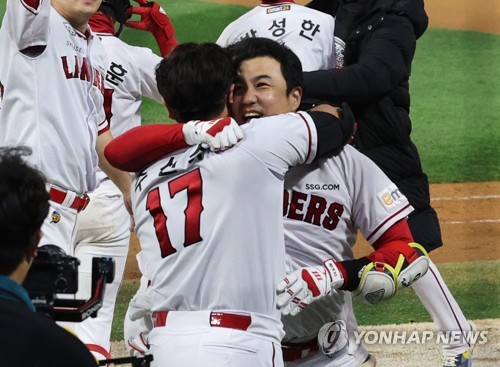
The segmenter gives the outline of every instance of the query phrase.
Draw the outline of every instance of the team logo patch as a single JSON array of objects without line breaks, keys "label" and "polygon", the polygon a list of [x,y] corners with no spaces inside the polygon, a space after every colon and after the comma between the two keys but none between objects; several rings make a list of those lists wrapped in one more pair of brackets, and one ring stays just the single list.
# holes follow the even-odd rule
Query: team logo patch
[{"label": "team logo patch", "polygon": [[396,185],[391,185],[383,190],[377,194],[379,200],[387,211],[390,212],[403,203],[407,202],[406,198],[399,190]]},{"label": "team logo patch", "polygon": [[75,36],[76,35],[76,31],[75,30],[68,22],[65,22],[63,23],[66,28],[71,36]]},{"label": "team logo patch", "polygon": [[289,5],[280,5],[282,6],[278,6],[270,8],[266,10],[266,14],[271,14],[283,11],[287,11],[291,10],[291,6]]},{"label": "team logo patch", "polygon": [[50,223],[57,223],[61,220],[61,216],[59,212],[56,210],[54,210],[51,215],[52,220],[51,221]]},{"label": "team logo patch", "polygon": [[334,37],[335,43],[336,69],[341,69],[344,65],[344,64],[345,42],[341,39],[337,37]]}]

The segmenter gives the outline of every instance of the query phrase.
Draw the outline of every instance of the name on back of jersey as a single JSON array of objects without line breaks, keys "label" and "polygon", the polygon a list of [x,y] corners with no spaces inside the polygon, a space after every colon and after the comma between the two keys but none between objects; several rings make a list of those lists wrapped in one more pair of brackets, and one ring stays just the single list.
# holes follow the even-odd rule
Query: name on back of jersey
[{"label": "name on back of jersey", "polygon": [[378,200],[380,201],[382,205],[389,213],[398,208],[404,203],[407,203],[407,199],[404,195],[394,183],[392,185],[380,191],[377,195]]},{"label": "name on back of jersey", "polygon": [[208,150],[199,145],[195,147],[195,149],[189,147],[188,154],[181,153],[168,157],[166,157],[150,166],[145,168],[141,171],[136,173],[134,180],[134,191],[142,191],[144,184],[148,184],[151,180],[155,180],[158,178],[166,176],[172,176],[178,173],[186,171],[195,162],[203,160],[203,153]]},{"label": "name on back of jersey", "polygon": [[[280,19],[274,19],[268,29],[267,27],[268,34],[259,34],[258,30],[252,28],[242,34],[239,38],[239,40],[251,37],[263,37],[270,38],[283,43],[282,38],[287,33],[293,32],[295,27],[292,24],[291,29],[287,30],[287,20],[292,21],[284,17]],[[316,34],[321,32],[320,28],[320,24],[316,24],[312,19],[302,19],[300,30],[298,36],[302,38],[312,42]],[[268,13],[271,9],[268,9]]]}]

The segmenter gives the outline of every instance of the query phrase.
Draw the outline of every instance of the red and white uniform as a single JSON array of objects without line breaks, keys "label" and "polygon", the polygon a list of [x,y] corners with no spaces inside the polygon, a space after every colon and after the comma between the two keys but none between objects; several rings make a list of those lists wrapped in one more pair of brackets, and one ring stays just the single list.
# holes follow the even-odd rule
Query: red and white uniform
[{"label": "red and white uniform", "polygon": [[260,1],[262,3],[228,25],[221,34],[216,43],[222,46],[226,46],[246,37],[263,37],[284,43],[295,52],[301,61],[304,71],[335,68],[334,31],[335,20],[331,15],[297,4],[292,1]]},{"label": "red and white uniform", "polygon": [[[117,293],[123,277],[130,241],[130,216],[124,206],[122,194],[115,184],[99,169],[97,174],[100,184],[96,190],[89,194],[91,201],[85,210],[78,215],[75,254],[80,261],[79,274],[79,289],[78,298],[88,299],[90,295],[93,257],[112,257],[115,262],[115,278],[112,284],[107,284],[103,302],[96,318],[90,318],[74,325],[74,331],[98,359],[110,358],[110,338]],[[95,14],[89,23],[106,50],[109,62],[105,80],[105,101],[106,113],[113,136],[117,136],[128,130],[141,124],[141,108],[143,96],[161,103],[162,98],[157,89],[155,74],[155,68],[162,58],[147,48],[131,46],[114,36],[114,23],[103,14]]]},{"label": "red and white uniform", "polygon": [[75,196],[94,190],[97,184],[95,172],[98,164],[98,157],[95,149],[98,132],[105,132],[108,128],[103,106],[104,94],[104,79],[107,63],[106,54],[99,41],[88,28],[84,34],[80,32],[50,6],[50,1],[30,0],[8,0],[5,14],[0,31],[0,145],[25,145],[32,148],[33,154],[26,159],[44,173],[49,184],[59,187],[63,192],[69,190],[62,203],[51,202],[51,209],[48,217],[42,228],[44,234],[40,245],[51,243],[63,248],[68,254],[73,254],[74,227],[78,211],[70,208]]},{"label": "red and white uniform", "polygon": [[[371,245],[391,226],[408,215],[413,209],[406,198],[392,182],[371,160],[351,146],[345,146],[343,151],[336,157],[321,159],[311,165],[303,165],[290,169],[285,178],[285,187],[284,222],[287,259],[287,273],[302,267],[320,264],[326,259],[331,258],[340,261],[353,259],[353,249],[358,229]],[[319,330],[325,323],[340,319],[346,322],[351,341],[349,345],[349,354],[343,352],[331,359],[320,352],[313,356],[287,364],[301,366],[356,366],[362,363],[367,356],[367,352],[356,351],[359,346],[355,342],[353,331],[358,329],[352,308],[351,294],[345,293],[342,311],[338,313],[336,305],[341,304],[344,292],[340,291],[334,296],[328,296],[315,302],[296,316],[287,316],[283,318],[286,334],[284,341],[296,343],[308,342],[315,339]],[[358,356],[357,362],[353,354]]]},{"label": "red and white uniform", "polygon": [[[132,198],[137,234],[142,246],[143,274],[152,281],[153,296],[152,311],[168,310],[165,327],[155,327],[149,336],[155,366],[219,366],[224,364],[220,359],[229,358],[225,364],[241,366],[282,366],[280,342],[284,334],[276,301],[275,285],[285,275],[285,255],[282,214],[283,180],[289,167],[302,163],[310,163],[316,154],[317,137],[314,123],[308,114],[301,112],[253,120],[243,127],[245,138],[236,146],[221,153],[204,152],[197,146],[167,156],[137,174],[132,189]],[[219,311],[249,315],[251,319],[248,329],[244,331],[210,325],[210,311]],[[217,351],[221,346],[225,352]]]}]

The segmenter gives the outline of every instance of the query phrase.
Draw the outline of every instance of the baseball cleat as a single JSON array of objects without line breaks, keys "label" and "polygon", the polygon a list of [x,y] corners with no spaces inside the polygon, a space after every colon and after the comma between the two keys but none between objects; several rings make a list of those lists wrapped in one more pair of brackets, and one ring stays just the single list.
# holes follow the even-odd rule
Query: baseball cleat
[{"label": "baseball cleat", "polygon": [[470,350],[468,350],[463,353],[453,356],[451,356],[445,357],[443,367],[472,367],[472,354]]},{"label": "baseball cleat", "polygon": [[377,363],[375,357],[373,355],[369,354],[366,359],[361,365],[360,367],[375,367]]}]

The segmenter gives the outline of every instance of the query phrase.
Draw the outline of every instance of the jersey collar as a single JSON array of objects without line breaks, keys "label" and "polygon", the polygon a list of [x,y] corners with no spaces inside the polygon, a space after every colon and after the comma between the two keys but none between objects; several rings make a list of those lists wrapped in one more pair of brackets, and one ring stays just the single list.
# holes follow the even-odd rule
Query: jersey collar
[{"label": "jersey collar", "polygon": [[112,19],[108,16],[104,14],[100,13],[96,13],[89,19],[89,24],[93,32],[100,34],[105,34],[114,35],[115,33],[114,23]]}]

